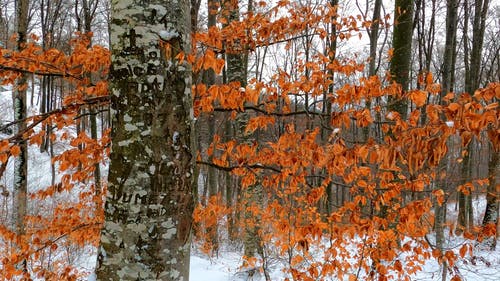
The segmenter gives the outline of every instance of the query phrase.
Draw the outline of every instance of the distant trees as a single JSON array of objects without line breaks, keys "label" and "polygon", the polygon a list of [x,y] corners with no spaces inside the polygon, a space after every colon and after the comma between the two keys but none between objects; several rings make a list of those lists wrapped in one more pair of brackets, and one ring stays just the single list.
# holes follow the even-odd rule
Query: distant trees
[{"label": "distant trees", "polygon": [[[101,219],[92,200],[99,201],[88,191],[96,189],[93,180],[88,177],[102,161],[107,144],[106,137],[93,141],[88,141],[86,129],[75,135],[72,130],[76,120],[85,120],[89,115],[74,113],[82,108],[93,107],[100,110],[107,99],[100,97],[106,94],[106,88],[101,80],[108,68],[109,54],[102,46],[90,47],[90,40],[79,37],[69,14],[63,13],[64,8],[73,7],[69,1],[4,1],[0,3],[2,17],[1,36],[0,74],[2,83],[2,95],[6,95],[8,89],[12,89],[13,103],[6,103],[4,97],[1,104],[2,134],[0,149],[0,176],[2,181],[0,238],[1,256],[0,277],[11,281],[16,276],[28,279],[32,277],[67,280],[83,274],[72,269],[79,263],[78,258],[88,245],[95,243]],[[86,144],[77,157],[73,148],[82,143]],[[102,120],[101,132],[105,134],[106,120]],[[69,190],[78,196],[67,199]],[[38,150],[30,149],[28,155],[28,148],[34,145],[40,146]],[[86,191],[76,191],[85,185]]]}]

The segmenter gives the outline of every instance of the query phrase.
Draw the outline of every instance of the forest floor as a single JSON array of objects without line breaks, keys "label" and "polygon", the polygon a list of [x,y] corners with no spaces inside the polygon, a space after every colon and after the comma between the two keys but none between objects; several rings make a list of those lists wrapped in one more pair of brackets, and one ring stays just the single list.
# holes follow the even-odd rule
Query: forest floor
[{"label": "forest floor", "polygon": [[[242,271],[241,266],[242,262],[241,253],[234,251],[226,250],[220,252],[218,258],[211,258],[196,251],[191,256],[190,281],[245,281],[249,280],[258,281],[266,281],[265,276],[261,272],[257,272],[251,277],[248,276],[247,271]],[[451,268],[447,276],[447,281],[456,274],[466,281],[500,281],[500,250],[497,245],[497,249],[493,251],[476,247],[473,256],[467,256],[464,260],[457,263],[454,268]],[[410,276],[410,280],[428,281],[441,280],[441,267],[436,260],[432,259],[425,262],[422,271]],[[269,269],[269,276],[272,281],[280,281],[289,278],[293,280],[289,274],[285,273],[286,264],[278,262],[273,262]],[[325,280],[339,280],[333,277]],[[459,240],[454,242],[460,243]],[[357,270],[353,267],[353,271]],[[349,280],[346,276],[345,280]]]}]

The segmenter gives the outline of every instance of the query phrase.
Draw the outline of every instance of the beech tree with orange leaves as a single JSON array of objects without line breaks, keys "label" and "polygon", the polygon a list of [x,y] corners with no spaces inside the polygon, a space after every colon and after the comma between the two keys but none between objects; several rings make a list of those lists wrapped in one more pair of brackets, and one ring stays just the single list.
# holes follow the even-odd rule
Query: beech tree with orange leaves
[{"label": "beech tree with orange leaves", "polygon": [[[244,91],[234,85],[195,85],[195,112],[212,111],[232,111],[235,118],[240,111],[249,111],[251,116],[245,131],[261,136],[260,141],[246,144],[233,140],[226,142],[216,136],[207,153],[215,157],[212,162],[197,161],[202,164],[230,171],[240,177],[243,190],[259,184],[265,190],[262,207],[241,205],[234,207],[253,212],[252,220],[240,220],[241,229],[257,224],[263,248],[270,251],[260,258],[250,258],[247,262],[265,267],[265,259],[272,252],[287,256],[290,276],[297,280],[313,280],[348,275],[353,279],[406,278],[419,269],[422,263],[432,256],[444,264],[443,273],[472,248],[465,244],[457,254],[444,248],[429,238],[434,229],[434,207],[445,204],[453,193],[444,185],[447,174],[441,167],[448,161],[449,139],[458,135],[466,144],[473,135],[480,138],[481,132],[491,131],[489,141],[495,148],[498,144],[498,111],[497,107],[498,83],[493,83],[483,90],[474,93],[448,94],[441,105],[437,102],[441,89],[432,74],[423,75],[419,89],[409,89],[392,82],[392,77],[359,77],[365,65],[337,54],[333,57],[326,50],[307,53],[306,47],[289,69],[271,68],[268,81],[250,80]],[[353,17],[342,17],[337,12],[337,7],[322,7],[282,1],[273,6],[260,1],[255,10],[244,14],[241,23],[219,28],[217,32],[212,28],[196,37],[207,50],[194,71],[215,63],[214,53],[231,51],[231,43],[246,46],[251,51],[280,44],[287,51],[306,29],[321,42],[329,33],[323,26],[332,22],[338,31],[334,35],[334,41],[345,41],[359,32],[359,26],[371,26],[370,21],[359,22]],[[219,215],[219,222],[230,211],[215,205],[208,205],[195,210],[195,219],[202,223],[209,216]],[[332,211],[324,212],[324,201],[328,194],[345,194],[340,190],[349,192]],[[495,222],[488,227],[467,232],[465,237],[489,237]],[[490,181],[483,178],[467,180],[467,186],[483,186]],[[357,130],[371,127],[376,131],[360,141]],[[329,101],[331,108],[322,111],[318,106],[321,97]],[[320,142],[320,134],[326,128],[329,134],[325,143]],[[319,257],[307,253],[312,248],[324,254]],[[352,78],[352,83],[335,83],[342,78]],[[407,16],[412,9],[400,8],[399,13]],[[444,222],[435,224],[443,229],[452,227]],[[229,34],[240,34],[235,41],[228,40]],[[391,50],[392,55],[402,56],[399,50]],[[402,260],[399,256],[406,252],[410,254]],[[356,269],[352,270],[352,260],[356,260]],[[468,148],[461,145],[462,156]],[[497,167],[493,166],[491,172],[497,175]],[[472,123],[479,129],[470,131]],[[278,128],[278,124],[284,124],[282,132]],[[334,76],[324,75],[330,70]],[[325,239],[331,243],[328,247],[324,243]]]},{"label": "beech tree with orange leaves", "polygon": [[[13,197],[12,190],[8,184],[2,185],[2,222],[0,227],[1,263],[0,277],[6,280],[42,278],[48,280],[72,280],[82,277],[84,273],[77,269],[77,255],[88,252],[88,248],[97,246],[97,238],[102,224],[101,199],[96,193],[96,185],[93,178],[96,165],[103,164],[108,151],[109,139],[105,134],[97,140],[90,138],[86,132],[74,133],[75,123],[87,116],[79,114],[82,108],[93,107],[97,109],[105,107],[108,100],[106,83],[103,79],[107,74],[109,66],[109,51],[101,46],[90,46],[90,34],[76,35],[70,42],[64,42],[72,47],[68,51],[45,48],[38,43],[39,39],[34,35],[23,34],[22,48],[17,50],[5,48],[0,49],[0,71],[3,85],[12,85],[13,92],[22,91],[34,94],[39,78],[51,78],[53,91],[56,85],[67,90],[58,94],[54,90],[51,102],[58,107],[48,111],[34,112],[34,98],[28,99],[24,97],[24,108],[26,115],[1,125],[2,137],[0,144],[0,174],[5,182],[12,177],[10,165],[23,152],[29,151],[29,164],[38,167],[43,166],[48,177],[36,178],[36,168],[29,168],[25,180],[27,185],[24,194],[25,213],[16,220],[23,224],[23,232],[18,232],[14,224],[16,219],[5,219],[5,215],[16,214],[10,210],[23,207]],[[40,152],[40,148],[48,138],[56,148],[50,150],[50,157]],[[50,166],[56,167],[58,171],[57,175],[51,179]],[[2,119],[9,116],[8,110],[2,106]],[[20,128],[14,132],[8,129],[14,126]],[[6,95],[2,87],[2,99]]]}]

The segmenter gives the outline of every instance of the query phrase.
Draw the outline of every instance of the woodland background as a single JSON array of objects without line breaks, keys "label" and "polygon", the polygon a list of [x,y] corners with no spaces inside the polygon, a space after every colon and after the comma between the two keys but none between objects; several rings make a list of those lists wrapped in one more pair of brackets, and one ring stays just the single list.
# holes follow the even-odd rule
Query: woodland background
[{"label": "woodland background", "polygon": [[[174,57],[192,65],[194,125],[194,196],[196,204],[192,218],[193,252],[217,258],[222,249],[243,255],[239,271],[245,279],[257,274],[269,281],[277,262],[285,272],[283,278],[294,280],[378,280],[410,278],[430,258],[439,262],[441,280],[458,279],[464,276],[457,264],[489,262],[475,252],[497,252],[500,136],[498,101],[500,97],[500,6],[497,0],[415,0],[245,1],[191,0],[190,9],[193,52]],[[2,84],[0,107],[0,277],[10,281],[20,277],[44,280],[82,280],[93,271],[99,236],[104,221],[103,200],[109,164],[111,119],[108,85],[110,65],[109,32],[111,3],[103,0],[70,0],[1,1],[0,6],[0,73]],[[163,45],[166,58],[171,50],[168,43]]]}]

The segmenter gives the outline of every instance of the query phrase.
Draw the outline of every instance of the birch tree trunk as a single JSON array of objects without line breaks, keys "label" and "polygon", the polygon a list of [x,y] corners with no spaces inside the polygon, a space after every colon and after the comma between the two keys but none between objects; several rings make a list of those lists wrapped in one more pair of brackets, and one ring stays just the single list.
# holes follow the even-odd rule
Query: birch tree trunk
[{"label": "birch tree trunk", "polygon": [[105,205],[105,221],[101,236],[101,244],[97,280],[189,280],[190,237],[193,206],[193,169],[191,129],[192,125],[191,70],[186,62],[180,62],[175,58],[180,52],[189,53],[191,44],[190,33],[190,11],[189,0],[153,0],[149,1],[135,0],[113,0],[111,4],[112,15],[110,36],[112,56],[112,64],[110,84],[113,120],[111,161],[108,179],[108,192]]}]

